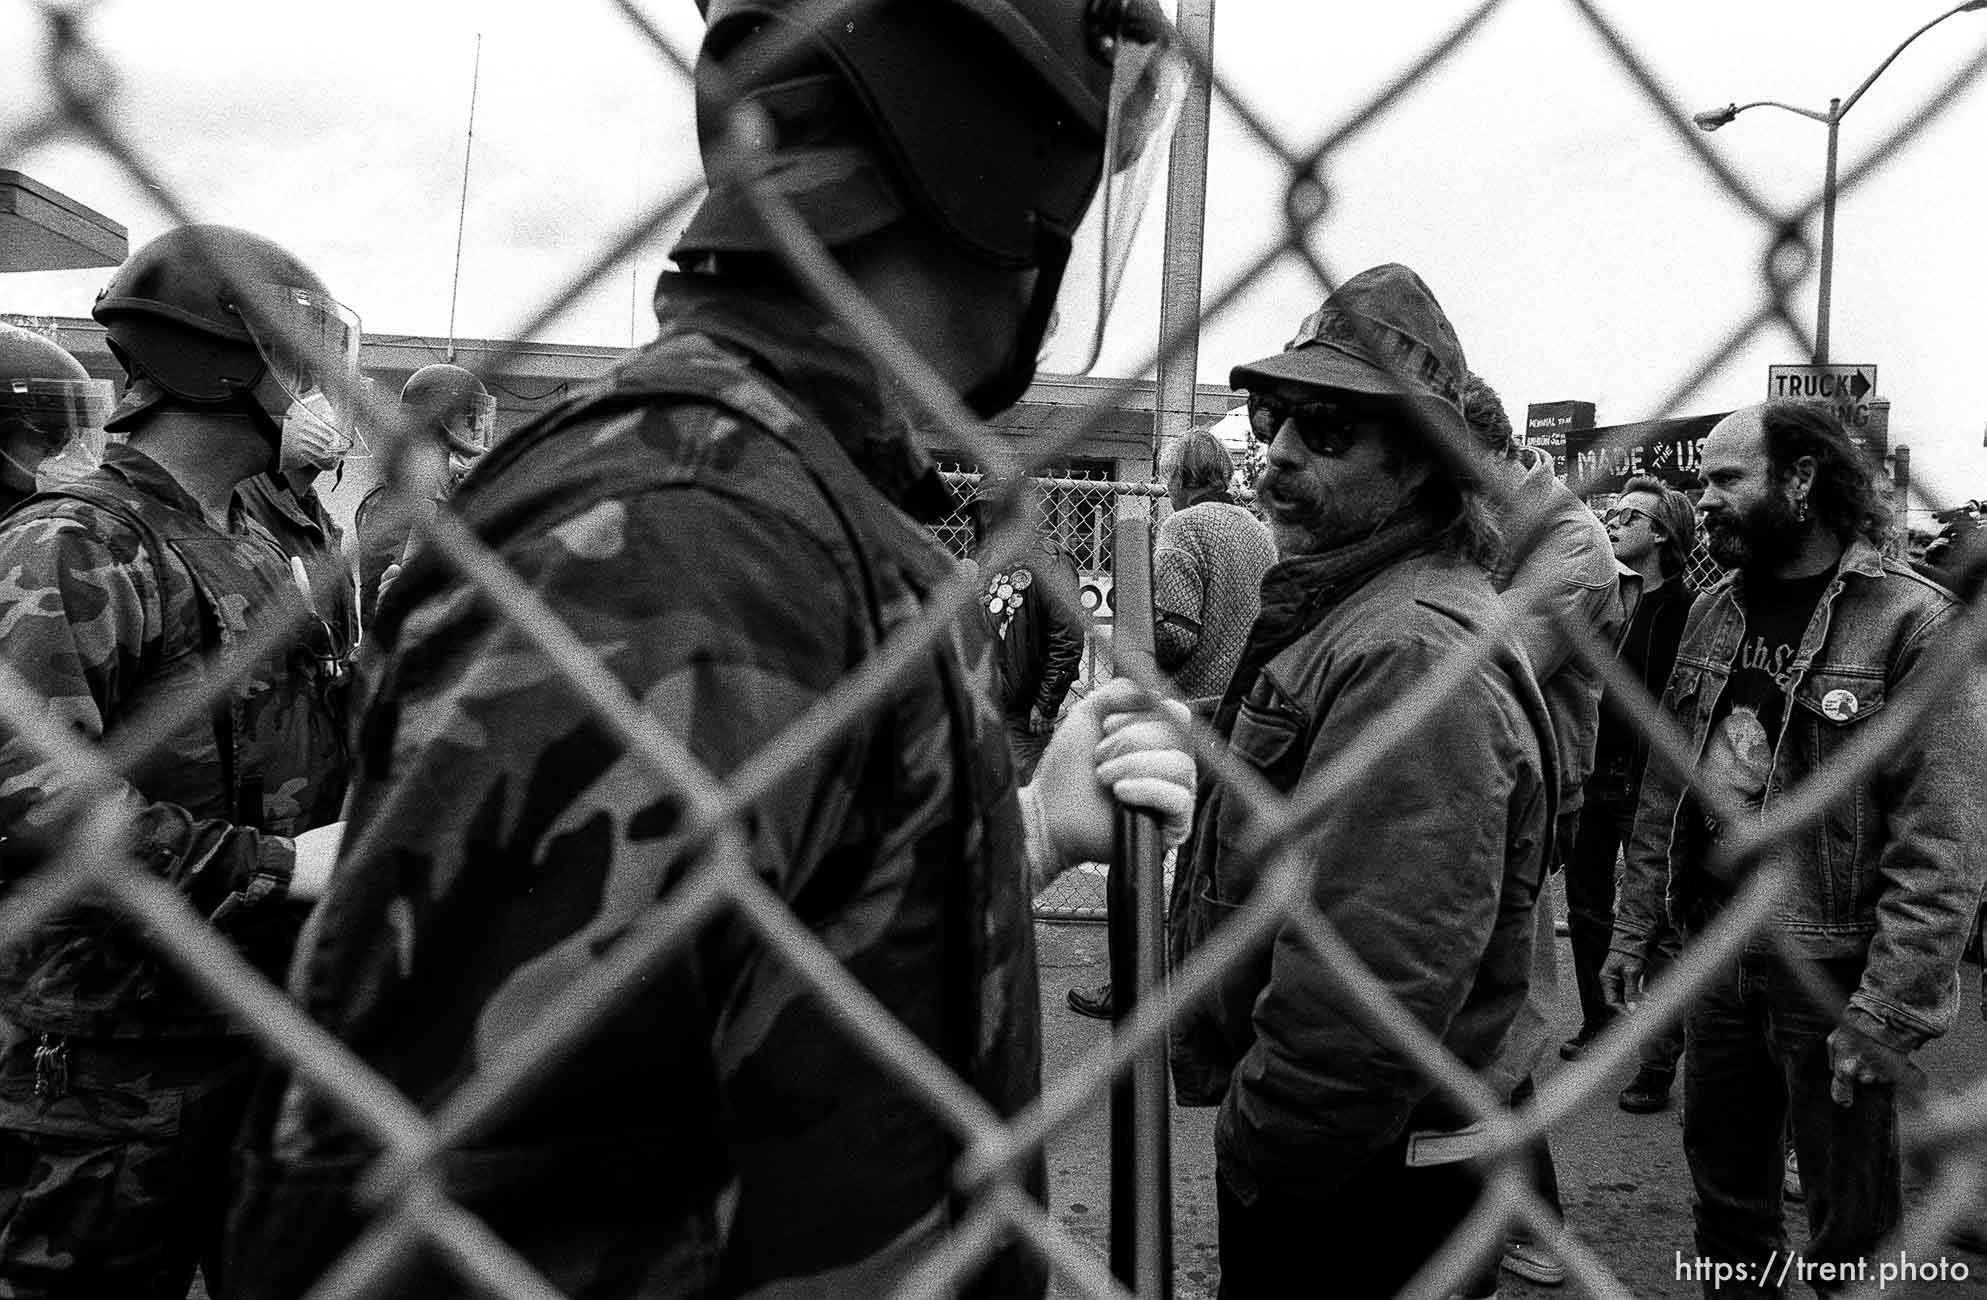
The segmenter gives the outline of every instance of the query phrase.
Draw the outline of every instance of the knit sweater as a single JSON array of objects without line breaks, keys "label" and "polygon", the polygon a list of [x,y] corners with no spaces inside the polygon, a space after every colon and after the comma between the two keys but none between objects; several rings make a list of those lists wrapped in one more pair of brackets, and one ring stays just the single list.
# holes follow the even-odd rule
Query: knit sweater
[{"label": "knit sweater", "polygon": [[1159,667],[1172,675],[1181,696],[1190,699],[1219,696],[1228,684],[1259,611],[1261,579],[1277,557],[1268,528],[1247,509],[1223,499],[1209,497],[1173,513],[1160,524],[1154,560],[1153,587],[1156,650]]}]

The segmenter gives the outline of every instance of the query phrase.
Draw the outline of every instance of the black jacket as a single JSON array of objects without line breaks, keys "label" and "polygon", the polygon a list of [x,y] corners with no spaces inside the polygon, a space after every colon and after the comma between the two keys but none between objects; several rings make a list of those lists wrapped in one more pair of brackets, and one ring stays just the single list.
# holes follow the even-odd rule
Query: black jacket
[{"label": "black jacket", "polygon": [[[1624,669],[1637,677],[1652,697],[1660,700],[1671,673],[1693,594],[1680,577],[1673,577],[1655,590],[1642,595],[1623,632],[1616,656]],[[1636,707],[1611,688],[1604,692],[1594,768],[1589,784],[1588,798],[1632,805],[1639,790],[1649,753],[1646,730],[1631,721]]]},{"label": "black jacket", "polygon": [[1060,617],[1043,584],[1063,585],[1069,610],[1077,609],[1078,576],[1074,561],[1053,539],[1037,538],[1036,546],[1003,570],[985,573],[982,607],[988,610],[998,645],[996,693],[1008,717],[1026,719],[1032,706],[1039,706],[1046,717],[1055,718],[1079,672],[1085,632],[1080,621],[1067,621]]}]

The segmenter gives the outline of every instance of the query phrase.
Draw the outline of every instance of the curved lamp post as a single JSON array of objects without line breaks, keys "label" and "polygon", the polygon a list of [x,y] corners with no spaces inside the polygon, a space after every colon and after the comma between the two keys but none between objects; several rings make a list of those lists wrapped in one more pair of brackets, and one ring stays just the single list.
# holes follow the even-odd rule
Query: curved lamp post
[{"label": "curved lamp post", "polygon": [[1838,129],[1843,117],[1907,46],[1928,30],[1958,13],[1987,9],[1987,0],[1967,0],[1924,24],[1899,44],[1846,98],[1832,98],[1826,113],[1766,99],[1704,111],[1692,116],[1697,126],[1709,133],[1733,121],[1741,113],[1753,107],[1773,106],[1824,124],[1828,129],[1816,331],[1813,362],[1820,365],[1828,360],[1835,213],[1837,194]]}]

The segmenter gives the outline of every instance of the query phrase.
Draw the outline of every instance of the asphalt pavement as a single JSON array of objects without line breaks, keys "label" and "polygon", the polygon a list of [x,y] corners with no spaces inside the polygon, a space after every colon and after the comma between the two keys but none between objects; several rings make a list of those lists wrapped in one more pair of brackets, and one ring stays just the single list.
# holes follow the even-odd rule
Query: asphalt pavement
[{"label": "asphalt pavement", "polygon": [[[1678,1262],[1692,1257],[1689,1181],[1675,1103],[1656,1115],[1632,1116],[1617,1107],[1614,1095],[1634,1071],[1629,1066],[1615,1084],[1552,1136],[1566,1219],[1635,1295],[1681,1299],[1702,1294],[1698,1282],[1678,1279]],[[1219,1275],[1212,1167],[1212,1109],[1173,1107],[1175,1295],[1183,1300],[1215,1296]],[[1108,1024],[1074,1015],[1063,1000],[1070,985],[1093,985],[1107,976],[1106,930],[1098,924],[1037,924],[1045,1046],[1044,1078],[1053,1079],[1107,1039]],[[1101,1098],[1095,1110],[1056,1138],[1049,1148],[1051,1203],[1057,1221],[1104,1257],[1109,1257],[1109,1184],[1107,1102]],[[1987,1031],[1980,1014],[1978,968],[1962,968],[1963,1003],[1956,1030],[1914,1056],[1934,1088],[1956,1088],[1987,1073]],[[1950,1271],[1964,1264],[1968,1280],[1887,1288],[1883,1295],[1936,1297],[1940,1300],[1987,1300],[1987,1256],[1950,1248],[1943,1253]],[[1538,1300],[1582,1294],[1579,1286],[1540,1287],[1503,1273],[1503,1300]],[[1568,950],[1560,939],[1561,1003],[1567,1035],[1579,1021]],[[1293,1289],[1292,1295],[1332,1296],[1331,1260],[1320,1258],[1316,1286]],[[1788,1206],[1788,1239],[1798,1252],[1807,1227],[1800,1205]],[[1080,1294],[1057,1278],[1052,1297]],[[1550,1054],[1544,1078],[1560,1065],[1556,1052]],[[1907,1177],[1907,1201],[1915,1201],[1917,1188]],[[1789,1296],[1808,1293],[1789,1285]]]},{"label": "asphalt pavement", "polygon": [[[1691,1256],[1690,1188],[1675,1107],[1653,1116],[1631,1116],[1614,1105],[1614,1093],[1632,1071],[1624,1070],[1621,1081],[1554,1135],[1553,1146],[1567,1219],[1636,1295],[1682,1299],[1700,1295],[1698,1284],[1677,1280],[1677,1258]],[[1172,1110],[1175,1274],[1177,1300],[1199,1300],[1215,1296],[1219,1274],[1212,1166],[1213,1109],[1176,1107]],[[1040,967],[1046,1079],[1053,1079],[1106,1040],[1110,1026],[1071,1013],[1064,1000],[1071,984],[1091,985],[1106,978],[1105,928],[1097,924],[1044,924],[1036,926]],[[1052,1209],[1058,1222],[1105,1260],[1109,1257],[1109,1184],[1107,1103],[1100,1104],[1052,1142],[1048,1150]],[[1916,1054],[1935,1087],[1956,1087],[1987,1072],[1987,1028],[1981,1020],[1977,968],[1963,967],[1963,1004],[1956,1032]],[[1885,1296],[1936,1297],[1940,1300],[1987,1300],[1987,1255],[1946,1250],[1945,1261],[1970,1269],[1969,1281],[1887,1289]],[[1545,1289],[1525,1282],[1503,1273],[1502,1300],[1552,1300],[1582,1294],[1577,1284]],[[1565,1028],[1569,1034],[1579,1021],[1564,939],[1559,953]],[[1330,1259],[1320,1259],[1315,1287],[1294,1288],[1292,1296],[1333,1297]],[[1788,1237],[1797,1251],[1807,1229],[1798,1204],[1788,1208]],[[1057,1277],[1050,1293],[1057,1300],[1080,1294]],[[207,1293],[197,1280],[189,1300],[206,1300]],[[1550,1054],[1545,1077],[1560,1063]]]}]

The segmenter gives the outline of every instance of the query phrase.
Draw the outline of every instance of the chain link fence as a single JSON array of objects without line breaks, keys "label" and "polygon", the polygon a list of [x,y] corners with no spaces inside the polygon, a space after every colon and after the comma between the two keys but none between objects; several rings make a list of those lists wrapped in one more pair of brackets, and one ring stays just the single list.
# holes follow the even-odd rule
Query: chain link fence
[{"label": "chain link fence", "polygon": [[[1072,559],[1078,576],[1078,598],[1089,623],[1077,676],[1064,705],[1064,711],[1115,672],[1110,652],[1115,615],[1117,523],[1128,506],[1135,516],[1154,524],[1165,493],[1161,484],[1113,481],[1102,477],[1049,474],[1030,477],[1034,530]],[[1035,915],[1042,920],[1101,922],[1105,919],[1105,863],[1083,863],[1056,879],[1035,899]],[[972,558],[974,536],[971,523],[962,509],[931,525],[934,535],[961,562]],[[982,475],[976,470],[948,465],[944,476],[963,501],[978,490]],[[982,573],[981,602],[996,607],[1013,593],[1001,573]]]},{"label": "chain link fence", "polygon": [[[490,1062],[434,1113],[424,1113],[251,969],[170,887],[130,859],[120,786],[176,719],[140,717],[103,747],[80,743],[8,665],[0,665],[0,712],[12,737],[65,779],[63,832],[41,869],[12,885],[0,907],[0,943],[19,944],[38,926],[86,897],[116,910],[207,997],[248,1023],[268,1054],[311,1082],[381,1153],[363,1187],[373,1226],[317,1290],[322,1297],[369,1294],[423,1249],[483,1294],[542,1297],[556,1293],[503,1239],[441,1191],[439,1160],[544,1084],[634,986],[671,960],[722,912],[746,927],[815,990],[826,1032],[846,1035],[943,1118],[963,1147],[955,1184],[974,1195],[946,1245],[910,1272],[900,1295],[944,1294],[1011,1238],[1042,1254],[1073,1289],[1096,1296],[1125,1294],[1100,1261],[1024,1191],[1024,1167],[1165,1033],[1169,1000],[1150,999],[1015,1117],[1003,1120],[879,1003],[745,863],[745,829],[755,804],[868,708],[982,596],[963,582],[906,626],[820,710],[796,718],[775,747],[726,782],[701,767],[658,713],[639,706],[604,669],[596,650],[446,510],[427,539],[517,630],[659,788],[678,792],[702,856],[697,868],[559,999],[541,1027]],[[1284,931],[1307,942],[1387,1037],[1448,1097],[1489,1126],[1488,1193],[1414,1287],[1417,1295],[1448,1295],[1516,1222],[1559,1249],[1575,1281],[1593,1296],[1630,1295],[1608,1258],[1609,1245],[1561,1228],[1519,1171],[1527,1143],[1599,1101],[1656,1023],[1679,1015],[1744,944],[1773,941],[1782,870],[1758,871],[1715,925],[1689,947],[1647,1003],[1513,1112],[1367,973],[1302,891],[1311,865],[1289,850],[1345,781],[1387,761],[1379,737],[1351,737],[1333,763],[1286,802],[1198,726],[1193,740],[1202,764],[1254,808],[1255,845],[1276,863],[1253,898],[1172,979],[1170,1006],[1206,993],[1218,975]],[[1770,329],[1809,341],[1790,300],[1815,262],[1807,234],[1823,196],[1786,208],[1761,195],[1708,148],[1686,110],[1598,4],[1573,0],[1567,6],[1632,82],[1652,121],[1695,154],[1707,183],[1754,218],[1769,249],[1747,310],[1706,336],[1700,361],[1661,406],[1676,411],[1736,345]],[[1392,82],[1322,137],[1292,141],[1268,124],[1243,89],[1211,77],[1218,101],[1287,171],[1282,240],[1207,298],[1204,320],[1229,312],[1267,271],[1304,266],[1324,294],[1342,277],[1312,241],[1335,158],[1353,142],[1384,132],[1390,111],[1443,68],[1504,5],[1492,0],[1473,9]],[[1756,821],[1731,818],[1724,854],[1740,862],[1809,827],[1859,785],[1884,779],[1888,756],[1979,662],[1983,617],[1970,608],[1952,637],[1929,653],[1912,690],[1897,695],[1820,773]],[[101,151],[149,188],[172,220],[194,221],[198,197],[179,193],[119,129],[118,74],[93,43],[89,7],[50,3],[40,9],[52,41],[44,69],[57,108],[0,140],[0,157],[56,140]],[[1015,472],[1014,452],[978,425],[841,275],[778,198],[764,195],[764,214],[796,273],[817,299],[831,303],[955,446],[989,471]],[[1937,1171],[1931,1192],[1884,1251],[1929,1258],[1956,1223],[1981,1211],[1982,1161],[1970,1152],[1987,1136],[1987,1078],[1935,1103],[1918,1128]],[[1109,612],[1109,522],[1120,498],[1155,496],[1149,485],[1052,479],[1043,484],[1047,525],[1097,583],[1095,614]],[[632,225],[516,333],[524,340],[682,217],[698,194],[687,190]],[[1985,49],[1840,180],[1850,195],[1987,70]],[[1593,638],[1576,633],[1577,650],[1636,699],[1658,759],[1690,768],[1687,738]],[[274,620],[213,665],[201,692],[173,708],[207,710],[292,631]],[[672,46],[630,0],[617,6],[671,76],[690,77],[693,52]],[[1395,735],[1427,724],[1444,707],[1438,681],[1388,715]],[[1034,465],[1059,463],[1087,429],[1080,425],[1029,449]],[[407,434],[398,411],[375,409],[391,468]],[[841,22],[864,7],[860,0],[815,0],[809,21]],[[994,564],[1018,555],[1028,542],[1018,531],[997,538]],[[1108,636],[1092,630],[1092,675],[1108,654]],[[1099,393],[1100,407],[1124,400],[1130,384]],[[1211,74],[1206,50],[1187,49],[1202,76]],[[956,519],[938,535],[960,554]],[[1154,360],[1187,341],[1159,339]]]}]

